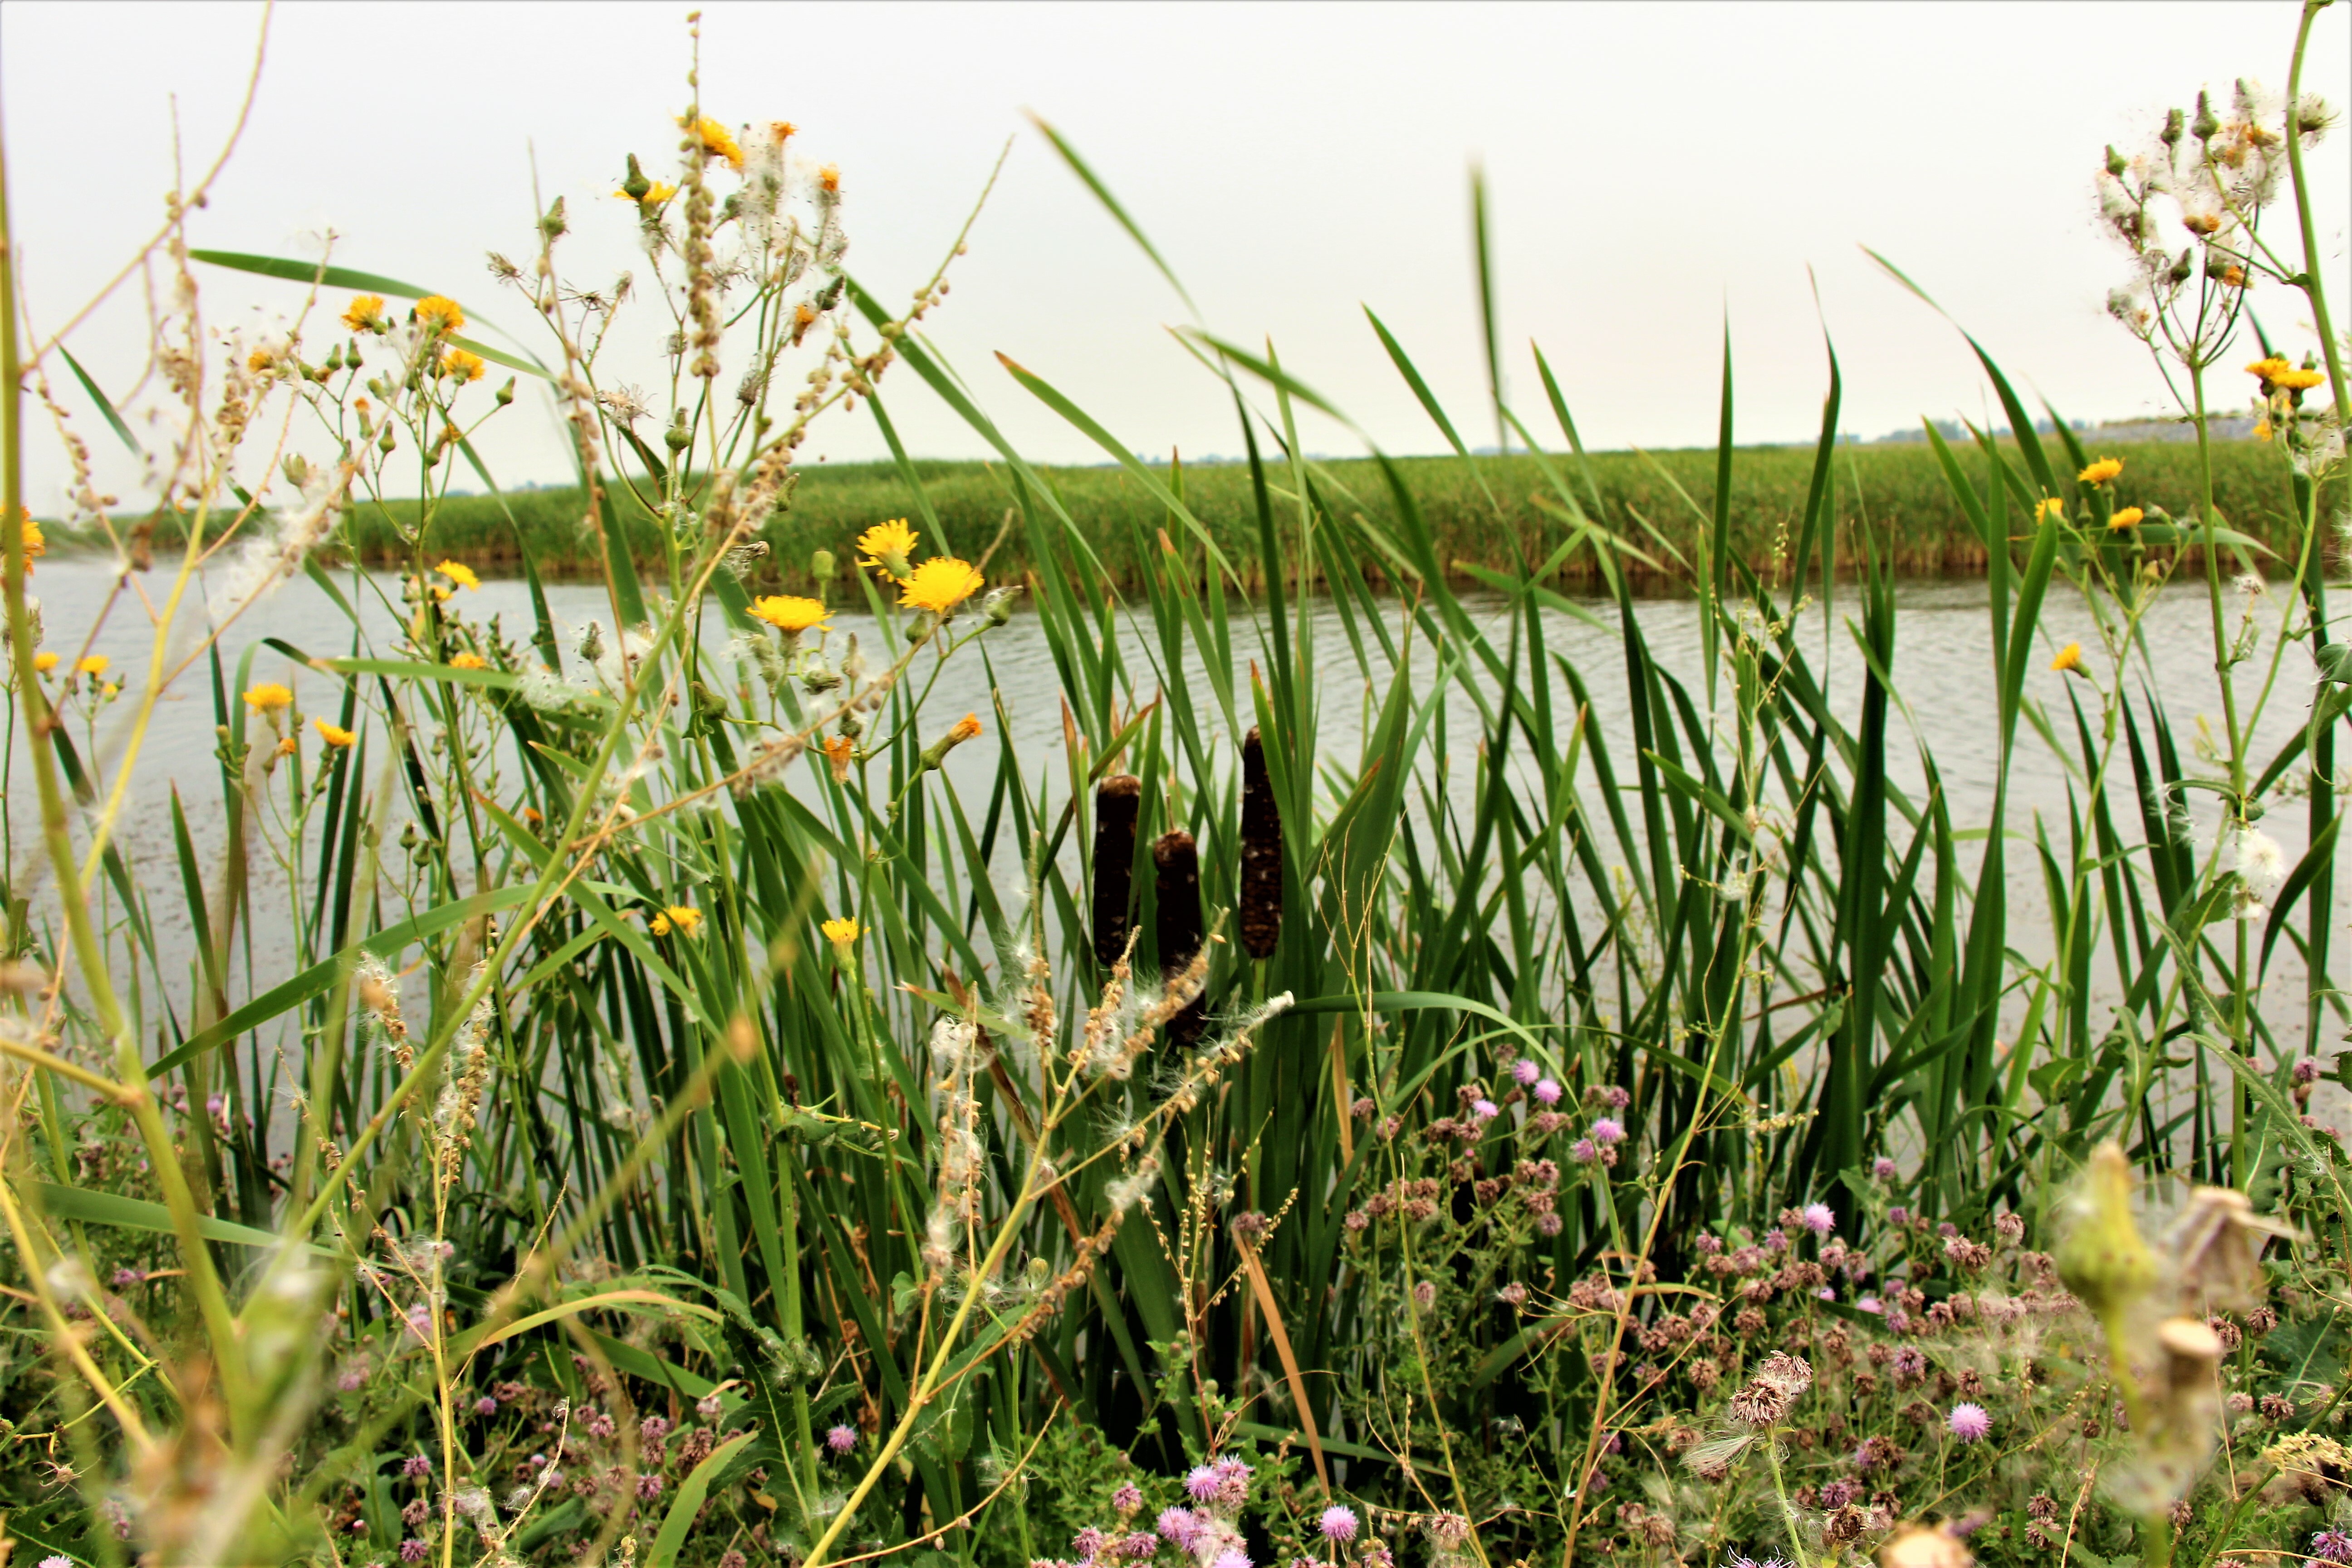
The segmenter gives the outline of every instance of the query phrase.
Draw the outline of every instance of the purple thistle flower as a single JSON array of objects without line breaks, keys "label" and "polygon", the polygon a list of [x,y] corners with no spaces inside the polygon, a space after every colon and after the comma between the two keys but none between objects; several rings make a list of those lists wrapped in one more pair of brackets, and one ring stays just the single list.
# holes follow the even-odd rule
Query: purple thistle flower
[{"label": "purple thistle flower", "polygon": [[1816,1203],[1806,1205],[1801,1212],[1802,1223],[1807,1229],[1819,1236],[1828,1236],[1837,1228],[1835,1213],[1825,1204]]},{"label": "purple thistle flower", "polygon": [[1556,1212],[1547,1212],[1537,1216],[1536,1228],[1538,1234],[1547,1237],[1558,1237],[1563,1227],[1561,1216]]},{"label": "purple thistle flower", "polygon": [[1622,1122],[1613,1117],[1604,1117],[1595,1121],[1590,1132],[1593,1141],[1601,1145],[1615,1145],[1625,1139],[1625,1130]]},{"label": "purple thistle flower", "polygon": [[1878,1314],[1883,1313],[1884,1308],[1880,1299],[1872,1295],[1866,1295],[1858,1299],[1855,1305],[1858,1310],[1868,1313]]},{"label": "purple thistle flower", "polygon": [[1325,1540],[1339,1544],[1345,1544],[1353,1541],[1359,1530],[1359,1519],[1352,1510],[1344,1506],[1333,1505],[1326,1509],[1320,1516],[1318,1527]]},{"label": "purple thistle flower", "polygon": [[499,1404],[495,1397],[486,1394],[477,1398],[472,1406],[476,1415],[486,1417],[494,1415],[499,1408]]},{"label": "purple thistle flower", "polygon": [[646,1472],[639,1476],[636,1486],[637,1496],[642,1500],[650,1500],[658,1497],[664,1489],[664,1478],[659,1472]]},{"label": "purple thistle flower", "polygon": [[1477,1121],[1482,1121],[1492,1120],[1499,1114],[1499,1110],[1494,1101],[1482,1098],[1473,1101],[1470,1108],[1473,1118]]},{"label": "purple thistle flower", "polygon": [[425,1478],[431,1474],[433,1467],[430,1458],[421,1452],[408,1457],[403,1463],[403,1476],[410,1478]]},{"label": "purple thistle flower", "polygon": [[1886,1216],[1888,1223],[1899,1226],[1906,1226],[1909,1223],[1910,1215],[1908,1209],[1903,1205],[1894,1205],[1888,1209]]},{"label": "purple thistle flower", "polygon": [[1894,1160],[1881,1155],[1873,1162],[1873,1174],[1875,1179],[1884,1182],[1895,1179],[1898,1169]]},{"label": "purple thistle flower", "polygon": [[1982,1405],[1970,1402],[1961,1402],[1953,1407],[1948,1418],[1948,1428],[1954,1437],[1964,1443],[1974,1443],[1989,1436],[1992,1426],[1991,1417]]},{"label": "purple thistle flower", "polygon": [[1132,1481],[1125,1482],[1113,1492],[1110,1501],[1114,1510],[1123,1517],[1134,1513],[1143,1506],[1144,1499],[1139,1488]]},{"label": "purple thistle flower", "polygon": [[2304,1058],[2295,1063],[2293,1069],[2293,1081],[2298,1084],[2315,1083],[2320,1076],[2320,1067],[2315,1058]]},{"label": "purple thistle flower", "polygon": [[1836,1294],[1834,1289],[1825,1285],[1815,1291],[1817,1299],[1826,1300],[1834,1300]]},{"label": "purple thistle flower", "polygon": [[1253,1563],[1246,1552],[1237,1546],[1233,1546],[1221,1552],[1212,1564],[1212,1568],[1253,1568]]},{"label": "purple thistle flower", "polygon": [[1090,1562],[1100,1553],[1108,1540],[1103,1531],[1097,1528],[1089,1526],[1080,1530],[1072,1539],[1071,1549],[1080,1562]]},{"label": "purple thistle flower", "polygon": [[1433,1308],[1437,1289],[1433,1281],[1423,1280],[1412,1286],[1412,1297],[1417,1306],[1424,1311]]},{"label": "purple thistle flower", "polygon": [[845,1455],[856,1447],[858,1438],[858,1434],[856,1428],[845,1424],[833,1426],[826,1433],[825,1441],[828,1447],[835,1455]]},{"label": "purple thistle flower", "polygon": [[1522,1087],[1534,1086],[1541,1077],[1541,1067],[1531,1058],[1520,1058],[1512,1066],[1511,1074],[1515,1081]]},{"label": "purple thistle flower", "polygon": [[1159,1542],[1157,1538],[1149,1531],[1137,1531],[1125,1537],[1118,1547],[1118,1555],[1139,1562],[1155,1556]]},{"label": "purple thistle flower", "polygon": [[428,1547],[423,1540],[412,1537],[402,1541],[399,1549],[399,1556],[404,1563],[414,1563],[425,1561],[428,1553]]},{"label": "purple thistle flower", "polygon": [[1586,1138],[1576,1141],[1570,1148],[1569,1156],[1572,1163],[1586,1164],[1593,1163],[1598,1158],[1598,1148],[1591,1139]]},{"label": "purple thistle flower", "polygon": [[142,1271],[124,1266],[115,1270],[112,1276],[112,1285],[119,1289],[143,1284],[146,1277]]},{"label": "purple thistle flower", "polygon": [[74,1568],[70,1560],[61,1555],[53,1554],[41,1560],[37,1568]]},{"label": "purple thistle flower", "polygon": [[2342,1564],[2352,1564],[2352,1535],[2339,1530],[2327,1530],[2315,1533],[2311,1541],[2311,1552],[2314,1556],[2328,1562]]},{"label": "purple thistle flower", "polygon": [[365,1385],[367,1372],[363,1363],[354,1363],[346,1367],[339,1375],[336,1381],[337,1388],[343,1392],[354,1392]]},{"label": "purple thistle flower", "polygon": [[1185,1483],[1186,1491],[1195,1501],[1211,1501],[1217,1496],[1219,1478],[1214,1468],[1208,1465],[1200,1465],[1193,1468],[1188,1474]]},{"label": "purple thistle flower", "polygon": [[723,1401],[721,1395],[715,1391],[699,1399],[696,1406],[698,1413],[706,1420],[717,1420],[723,1413]]},{"label": "purple thistle flower", "polygon": [[1162,1510],[1157,1518],[1156,1524],[1159,1534],[1181,1551],[1189,1552],[1199,1532],[1199,1522],[1189,1510],[1171,1507]]},{"label": "purple thistle flower", "polygon": [[1533,1092],[1537,1100],[1548,1107],[1557,1105],[1562,1097],[1562,1089],[1557,1082],[1548,1078],[1539,1079],[1533,1087]]},{"label": "purple thistle flower", "polygon": [[1216,1500],[1223,1507],[1237,1510],[1247,1501],[1252,1468],[1239,1458],[1229,1457],[1217,1461],[1214,1468],[1218,1482]]}]

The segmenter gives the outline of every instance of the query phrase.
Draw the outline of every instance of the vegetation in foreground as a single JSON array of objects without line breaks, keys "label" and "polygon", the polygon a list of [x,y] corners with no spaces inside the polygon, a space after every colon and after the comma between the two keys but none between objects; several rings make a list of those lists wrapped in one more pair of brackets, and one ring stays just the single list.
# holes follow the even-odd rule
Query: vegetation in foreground
[{"label": "vegetation in foreground", "polygon": [[[1854,529],[1867,672],[1854,725],[1803,649],[1842,517],[1835,364],[1803,507],[1755,572],[1730,524],[1742,472],[1728,374],[1711,500],[1685,507],[1674,576],[1697,599],[1706,671],[1686,686],[1651,660],[1629,591],[1641,542],[1575,450],[1525,458],[1566,528],[1557,547],[1498,583],[1520,613],[1490,633],[1463,609],[1412,470],[1375,461],[1385,516],[1351,505],[1291,438],[1299,384],[1203,334],[1243,415],[1252,504],[1237,545],[1143,464],[1123,471],[1161,510],[1128,595],[1060,491],[1008,452],[1012,518],[1068,707],[1058,756],[1016,756],[994,714],[938,712],[930,681],[1017,613],[986,544],[925,515],[833,532],[807,559],[814,595],[761,592],[761,531],[796,502],[793,460],[813,423],[911,374],[986,431],[986,415],[914,335],[946,268],[893,316],[842,274],[842,176],[791,160],[792,126],[729,129],[688,106],[675,188],[629,164],[623,205],[539,215],[532,255],[498,268],[543,323],[612,605],[582,642],[467,614],[473,569],[438,549],[434,500],[405,536],[395,640],[305,649],[246,635],[239,616],[297,572],[347,597],[386,590],[320,561],[402,464],[435,496],[505,406],[458,303],[330,268],[304,320],[213,370],[181,205],[161,250],[186,313],[155,321],[184,438],[154,457],[168,510],[125,520],[85,487],[86,525],[180,557],[135,657],[131,598],[87,627],[47,625],[32,597],[44,536],[20,507],[22,416],[64,349],[21,340],[12,275],[0,276],[11,792],[39,801],[39,871],[11,870],[0,1196],[9,1279],[5,1529],[25,1562],[922,1563],[1465,1568],[1516,1562],[2207,1564],[2348,1559],[2347,1153],[2311,1110],[2347,1009],[2329,976],[2347,663],[2328,633],[2319,493],[2341,466],[2344,372],[2311,237],[2301,158],[2328,114],[2297,91],[2308,10],[2284,100],[2200,100],[2101,178],[2103,209],[2134,263],[2113,304],[2199,419],[2250,354],[2286,531],[2273,555],[2217,508],[2211,443],[2177,492],[2134,492],[2132,459],[2028,437],[1928,447],[1985,559],[2000,727],[1993,810],[1973,824],[1889,776],[1903,668],[1884,535]],[[620,303],[565,285],[562,237],[584,221],[637,222],[655,268],[638,300],[672,339],[670,441],[646,447],[595,374]],[[225,851],[184,828],[172,866],[128,859],[113,836],[153,706],[177,685],[215,706]],[[1535,608],[1570,559],[1616,598],[1638,743],[1613,752]],[[2221,717],[2192,731],[2147,665],[2139,617],[2181,572],[2210,594]],[[2016,748],[2044,744],[2080,771],[2066,817],[2021,819],[2005,804]],[[2241,343],[2246,299],[2266,287],[2310,311],[2325,366]],[[204,564],[237,568],[208,637],[175,637],[181,594]],[[614,521],[625,482],[654,495],[662,530],[645,572]],[[2310,720],[2278,756],[2248,754],[2262,709],[2312,689]],[[2294,1031],[2257,1004],[2283,945],[2310,973]],[[1351,655],[1320,668],[1296,612],[1319,580]],[[1363,690],[1370,721],[1353,758],[1318,739],[1328,695]],[[2012,854],[2042,868],[2045,941],[2004,895]],[[878,648],[828,629],[835,605],[866,604],[894,629]],[[942,764],[954,748],[994,748],[987,788],[960,791]],[[2055,580],[2090,606],[2063,641],[2042,618]],[[2263,826],[2300,813],[2314,848],[2293,864]],[[276,454],[251,500],[227,483],[239,450]],[[1047,383],[1008,365],[1017,385],[1092,428]],[[2012,428],[2032,420],[1987,360]]]}]

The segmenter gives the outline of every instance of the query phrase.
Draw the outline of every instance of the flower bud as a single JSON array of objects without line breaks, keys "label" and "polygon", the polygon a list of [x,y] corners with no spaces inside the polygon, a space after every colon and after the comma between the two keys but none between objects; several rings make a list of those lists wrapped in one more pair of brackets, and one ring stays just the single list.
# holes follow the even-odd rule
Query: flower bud
[{"label": "flower bud", "polygon": [[684,450],[691,445],[693,437],[688,420],[687,411],[682,408],[676,413],[671,425],[664,431],[664,441],[667,447],[674,453]]},{"label": "flower bud", "polygon": [[550,241],[561,237],[568,229],[564,197],[560,194],[540,222],[543,236]]},{"label": "flower bud", "polygon": [[2127,161],[2119,154],[2111,143],[2105,147],[2105,167],[2110,175],[2119,178],[2126,174],[2128,167]]},{"label": "flower bud", "polygon": [[2220,122],[2211,110],[2208,93],[2200,90],[2198,99],[2197,114],[2190,125],[2190,132],[2201,142],[2209,142],[2219,132]]},{"label": "flower bud", "polygon": [[1011,589],[1000,588],[992,592],[982,603],[982,614],[988,626],[1001,627],[1010,623],[1013,613]]},{"label": "flower bud", "polygon": [[643,172],[635,153],[627,154],[627,174],[621,188],[631,200],[642,203],[652,188],[652,184]]},{"label": "flower bud", "polygon": [[820,583],[829,583],[835,574],[835,558],[833,552],[828,549],[820,548],[813,552],[810,562],[812,574]]},{"label": "flower bud", "polygon": [[510,376],[508,381],[495,393],[495,401],[500,407],[512,404],[516,395],[516,379]]},{"label": "flower bud", "polygon": [[2095,1150],[2068,1201],[2069,1225],[2055,1258],[2062,1279],[2095,1316],[2104,1317],[2127,1305],[2148,1289],[2155,1278],[2155,1261],[2132,1213],[2133,1173],[2119,1144],[2110,1140]]},{"label": "flower bud", "polygon": [[937,771],[942,764],[946,754],[956,746],[981,734],[983,729],[974,714],[968,714],[954,724],[948,732],[927,747],[921,754],[921,768],[923,772]]}]

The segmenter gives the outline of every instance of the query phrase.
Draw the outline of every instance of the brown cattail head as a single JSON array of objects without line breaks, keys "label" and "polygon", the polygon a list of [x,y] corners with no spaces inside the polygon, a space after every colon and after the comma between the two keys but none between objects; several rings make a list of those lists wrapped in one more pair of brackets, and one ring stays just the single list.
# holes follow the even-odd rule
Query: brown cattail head
[{"label": "brown cattail head", "polygon": [[1133,866],[1141,784],[1134,775],[1122,773],[1107,778],[1097,786],[1093,860],[1094,947],[1098,961],[1107,967],[1117,963],[1126,952],[1129,933]]},{"label": "brown cattail head", "polygon": [[[1197,847],[1192,835],[1179,828],[1163,835],[1154,845],[1157,944],[1163,980],[1183,973],[1202,949],[1202,932]],[[1197,1041],[1205,1026],[1205,1011],[1198,997],[1168,1022],[1167,1036],[1177,1044],[1188,1046]]]},{"label": "brown cattail head", "polygon": [[1253,958],[1265,959],[1273,953],[1278,942],[1283,900],[1283,853],[1281,819],[1265,763],[1260,730],[1254,725],[1244,739],[1240,894],[1237,921],[1243,946]]}]

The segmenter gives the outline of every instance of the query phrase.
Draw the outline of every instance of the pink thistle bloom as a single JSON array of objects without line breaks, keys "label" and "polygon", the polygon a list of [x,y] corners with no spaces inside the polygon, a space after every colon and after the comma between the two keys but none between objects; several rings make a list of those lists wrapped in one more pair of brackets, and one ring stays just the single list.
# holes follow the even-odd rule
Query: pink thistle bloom
[{"label": "pink thistle bloom", "polygon": [[1546,1106],[1557,1105],[1562,1097],[1562,1089],[1557,1082],[1548,1078],[1538,1079],[1533,1088],[1535,1098]]},{"label": "pink thistle bloom", "polygon": [[1514,1080],[1523,1088],[1535,1085],[1541,1076],[1541,1067],[1531,1058],[1521,1058],[1515,1061],[1511,1072]]},{"label": "pink thistle bloom", "polygon": [[1482,1121],[1491,1120],[1499,1114],[1498,1107],[1492,1100],[1482,1098],[1474,1101],[1470,1109],[1474,1119]]},{"label": "pink thistle bloom", "polygon": [[1952,1435],[1963,1443],[1974,1443],[1989,1436],[1992,1427],[1992,1419],[1981,1405],[1969,1402],[1962,1402],[1953,1406],[1948,1420],[1948,1426]]},{"label": "pink thistle bloom", "polygon": [[1614,1145],[1622,1142],[1626,1135],[1622,1123],[1613,1117],[1603,1117],[1594,1122],[1591,1129],[1591,1136],[1594,1142],[1605,1146]]},{"label": "pink thistle bloom", "polygon": [[1879,1181],[1891,1181],[1897,1175],[1897,1167],[1895,1162],[1891,1158],[1881,1156],[1874,1160],[1873,1165],[1873,1176]]},{"label": "pink thistle bloom", "polygon": [[1571,1162],[1581,1164],[1591,1164],[1597,1157],[1599,1150],[1591,1139],[1579,1139],[1570,1148],[1568,1154]]},{"label": "pink thistle bloom", "polygon": [[408,1538],[402,1542],[399,1548],[399,1556],[404,1563],[421,1563],[427,1557],[429,1549],[425,1542],[416,1538]]},{"label": "pink thistle bloom", "polygon": [[1246,1553],[1238,1547],[1229,1547],[1215,1559],[1211,1568],[1253,1568],[1252,1561]]},{"label": "pink thistle bloom", "polygon": [[1117,1549],[1120,1555],[1131,1560],[1139,1561],[1154,1557],[1160,1542],[1150,1531],[1138,1531],[1125,1536]]},{"label": "pink thistle bloom", "polygon": [[1187,1493],[1197,1501],[1212,1501],[1217,1495],[1220,1479],[1214,1468],[1207,1465],[1194,1467],[1188,1474],[1185,1484]]},{"label": "pink thistle bloom", "polygon": [[1144,1500],[1139,1488],[1130,1481],[1123,1484],[1115,1490],[1110,1500],[1115,1510],[1123,1516],[1133,1513],[1142,1507]]},{"label": "pink thistle bloom", "polygon": [[495,1415],[499,1407],[498,1402],[494,1397],[486,1394],[478,1398],[474,1403],[474,1411],[478,1415],[486,1417]]},{"label": "pink thistle bloom", "polygon": [[1180,1550],[1189,1552],[1199,1532],[1199,1523],[1189,1510],[1171,1507],[1162,1510],[1157,1518],[1156,1524],[1160,1535]]},{"label": "pink thistle bloom", "polygon": [[859,1436],[855,1428],[845,1424],[833,1426],[825,1434],[825,1441],[829,1450],[837,1455],[845,1455],[856,1447]]},{"label": "pink thistle bloom", "polygon": [[1884,1310],[1882,1301],[1875,1296],[1866,1295],[1859,1299],[1854,1304],[1859,1310],[1874,1314],[1882,1313]]},{"label": "pink thistle bloom", "polygon": [[408,1457],[403,1463],[403,1475],[409,1478],[425,1478],[430,1475],[433,1468],[431,1459],[421,1452]]},{"label": "pink thistle bloom", "polygon": [[1353,1541],[1359,1529],[1359,1519],[1352,1510],[1343,1506],[1335,1505],[1326,1509],[1320,1516],[1318,1527],[1325,1539],[1336,1543],[1344,1544]]},{"label": "pink thistle bloom", "polygon": [[1806,1205],[1801,1212],[1802,1225],[1816,1235],[1827,1236],[1836,1229],[1836,1217],[1833,1210],[1824,1204],[1816,1203]]}]

